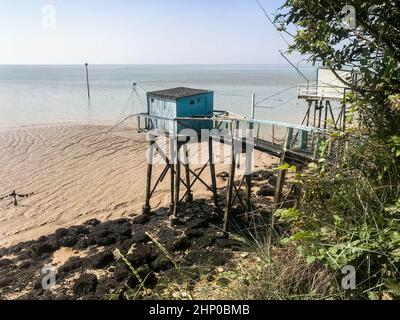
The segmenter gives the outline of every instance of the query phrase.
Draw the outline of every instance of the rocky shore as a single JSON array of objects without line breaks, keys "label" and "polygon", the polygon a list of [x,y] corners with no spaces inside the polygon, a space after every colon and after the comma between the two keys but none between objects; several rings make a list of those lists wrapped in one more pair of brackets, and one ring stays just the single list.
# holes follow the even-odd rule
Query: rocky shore
[{"label": "rocky shore", "polygon": [[[158,209],[149,216],[140,215],[132,219],[119,219],[102,223],[94,218],[80,225],[56,230],[53,234],[42,237],[35,241],[24,242],[9,248],[0,248],[0,299],[114,299],[160,299],[174,297],[170,289],[172,283],[177,283],[182,290],[190,292],[200,278],[212,279],[217,269],[223,266],[230,269],[234,255],[246,253],[249,249],[245,243],[234,237],[229,238],[221,232],[222,216],[205,201],[200,200],[190,204],[185,204],[180,208],[179,219],[172,228],[168,210],[164,208]],[[49,290],[42,287],[50,266],[55,271],[55,283]],[[234,222],[239,226],[242,222],[238,217]]]}]

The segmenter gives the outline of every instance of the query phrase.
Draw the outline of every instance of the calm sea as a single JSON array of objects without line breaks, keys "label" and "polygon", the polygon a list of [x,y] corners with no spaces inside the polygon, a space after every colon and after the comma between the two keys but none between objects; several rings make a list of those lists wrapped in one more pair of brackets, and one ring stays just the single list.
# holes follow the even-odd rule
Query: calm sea
[{"label": "calm sea", "polygon": [[[45,124],[61,122],[98,123],[114,124],[130,114],[144,110],[145,95],[142,91],[138,96],[132,94],[132,83],[136,82],[147,91],[183,86],[212,90],[215,92],[215,109],[235,112],[246,116],[250,115],[252,92],[256,93],[257,102],[286,89],[292,88],[260,103],[256,111],[257,118],[299,123],[306,110],[305,102],[296,100],[296,85],[305,81],[291,66],[273,65],[226,65],[194,66],[110,65],[89,65],[89,72],[91,95],[91,103],[89,107],[87,97],[85,66],[0,66],[0,127],[10,127],[37,124]],[[315,69],[305,68],[304,72],[311,80],[315,78]]]}]

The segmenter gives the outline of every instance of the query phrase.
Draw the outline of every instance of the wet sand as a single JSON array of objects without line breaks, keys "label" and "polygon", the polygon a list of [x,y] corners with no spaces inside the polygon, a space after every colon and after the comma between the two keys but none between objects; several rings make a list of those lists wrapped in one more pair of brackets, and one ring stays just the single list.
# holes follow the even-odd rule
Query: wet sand
[{"label": "wet sand", "polygon": [[[22,241],[32,240],[51,233],[60,228],[79,224],[93,218],[104,220],[138,215],[144,203],[146,176],[146,138],[144,134],[124,129],[107,133],[109,126],[91,125],[50,125],[0,130],[0,197],[10,193],[14,190],[18,193],[24,194],[35,193],[27,198],[19,199],[19,205],[15,207],[10,197],[0,201],[0,247],[13,245]],[[167,178],[159,187],[153,197],[152,208],[169,205],[169,179]],[[264,167],[276,162],[275,158],[265,155],[256,154],[256,164]],[[197,184],[194,191],[196,197],[206,197],[210,194],[203,185]],[[154,174],[161,173],[164,167],[160,165],[154,167]],[[218,171],[225,170],[225,165],[219,165]],[[219,178],[218,182],[221,187],[226,183]],[[209,175],[205,171],[204,176],[207,183]]]}]

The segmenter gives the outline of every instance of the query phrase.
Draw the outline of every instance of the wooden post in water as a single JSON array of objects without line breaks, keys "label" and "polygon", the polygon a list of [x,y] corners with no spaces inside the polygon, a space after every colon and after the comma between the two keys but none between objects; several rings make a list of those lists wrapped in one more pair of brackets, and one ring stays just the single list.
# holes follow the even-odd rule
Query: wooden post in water
[{"label": "wooden post in water", "polygon": [[272,144],[275,145],[275,127],[276,126],[272,125]]},{"label": "wooden post in water", "polygon": [[255,119],[255,110],[256,106],[255,99],[256,97],[254,92],[252,95],[252,104],[251,115],[251,119]]},{"label": "wooden post in water", "polygon": [[88,67],[88,63],[85,63],[86,75],[87,88],[88,102],[89,106],[91,104],[91,100],[90,89],[89,82]]}]

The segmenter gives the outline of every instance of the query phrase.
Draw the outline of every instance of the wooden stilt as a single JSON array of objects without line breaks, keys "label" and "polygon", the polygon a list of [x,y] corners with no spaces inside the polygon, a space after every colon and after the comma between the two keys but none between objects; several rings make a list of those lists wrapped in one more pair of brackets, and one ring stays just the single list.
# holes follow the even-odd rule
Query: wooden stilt
[{"label": "wooden stilt", "polygon": [[[174,210],[173,215],[176,219],[178,211],[177,213],[179,203],[180,183],[180,165],[179,156],[177,156],[176,161],[175,180],[175,191],[174,189],[175,195],[174,193],[175,198],[174,205]],[[179,154],[179,146],[177,144],[178,151],[177,151]]]},{"label": "wooden stilt", "polygon": [[[278,208],[282,199],[282,194],[286,176],[286,170],[280,170],[278,174],[276,188],[275,192],[274,201],[276,208]],[[285,160],[283,159],[286,157],[282,156],[280,161],[280,165],[283,165]]]},{"label": "wooden stilt", "polygon": [[273,124],[272,129],[272,144],[275,145],[275,127]]},{"label": "wooden stilt", "polygon": [[248,220],[248,214],[253,211],[252,200],[251,202],[252,190],[252,176],[251,174],[245,176],[245,180],[246,196],[246,208],[247,206],[246,220]]},{"label": "wooden stilt", "polygon": [[217,185],[216,179],[215,162],[213,151],[213,142],[212,137],[209,137],[208,147],[209,155],[210,170],[212,186],[213,197],[214,205],[217,208],[219,208],[218,202]]},{"label": "wooden stilt", "polygon": [[314,108],[313,121],[313,125],[315,128],[316,124],[317,111],[318,107],[318,101],[315,101]]},{"label": "wooden stilt", "polygon": [[229,180],[227,188],[226,203],[224,218],[223,229],[226,233],[228,230],[228,224],[231,213],[234,184],[236,165],[235,153],[234,146],[234,139],[232,135],[231,155],[232,159],[231,158],[231,163],[229,176]]},{"label": "wooden stilt", "polygon": [[145,205],[143,208],[143,214],[150,214],[151,209],[150,205],[151,191],[151,181],[153,165],[154,147],[154,141],[150,141],[148,147],[148,157],[147,162],[148,160],[147,170],[146,191],[146,196]]},{"label": "wooden stilt", "polygon": [[170,168],[170,210],[172,213],[175,207],[174,189],[175,185],[175,175],[174,164],[172,163],[169,164]]},{"label": "wooden stilt", "polygon": [[183,146],[183,149],[185,162],[184,166],[185,170],[185,174],[186,192],[185,201],[189,203],[193,202],[193,195],[191,189],[190,172],[189,157],[188,152],[187,145],[186,142]]},{"label": "wooden stilt", "polygon": [[306,125],[309,126],[310,122],[310,118],[312,106],[312,102],[310,99],[308,102],[309,106],[307,112],[307,116]]}]

